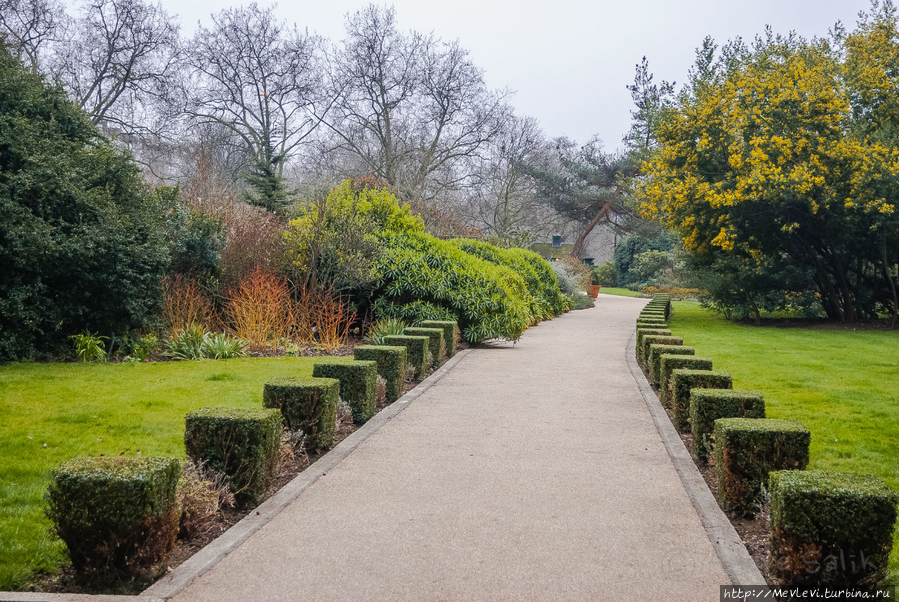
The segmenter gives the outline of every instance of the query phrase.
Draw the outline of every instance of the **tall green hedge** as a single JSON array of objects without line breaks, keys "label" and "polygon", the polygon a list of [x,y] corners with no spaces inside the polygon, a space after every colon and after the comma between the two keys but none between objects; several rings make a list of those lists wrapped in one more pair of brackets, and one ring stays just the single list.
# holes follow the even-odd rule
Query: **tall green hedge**
[{"label": "tall green hedge", "polygon": [[430,341],[430,337],[422,336],[392,335],[384,336],[385,343],[389,345],[404,346],[407,350],[407,365],[414,367],[414,377],[419,380],[423,377],[429,366],[429,359],[430,353],[429,349]]},{"label": "tall green hedge", "polygon": [[444,337],[445,353],[448,358],[456,354],[456,341],[459,335],[458,323],[455,321],[423,320],[417,325],[426,328],[441,328],[444,332]]},{"label": "tall green hedge", "polygon": [[379,235],[384,247],[378,266],[381,285],[375,293],[373,312],[376,317],[399,317],[415,324],[423,320],[457,320],[465,341],[476,342],[494,338],[517,340],[533,319],[531,312],[532,296],[524,279],[510,268],[489,262],[467,253],[455,245],[423,233],[409,232],[386,232]]},{"label": "tall green hedge", "polygon": [[138,576],[158,562],[165,559],[173,547],[178,532],[180,511],[175,501],[176,488],[181,472],[180,461],[171,458],[81,457],[69,461],[53,471],[47,495],[47,514],[53,525],[53,530],[66,544],[75,571],[101,579]]},{"label": "tall green hedge", "polygon": [[429,339],[429,349],[431,360],[431,365],[436,366],[442,361],[445,351],[443,336],[444,332],[442,328],[408,327],[403,330],[404,335],[411,336],[427,336]]}]

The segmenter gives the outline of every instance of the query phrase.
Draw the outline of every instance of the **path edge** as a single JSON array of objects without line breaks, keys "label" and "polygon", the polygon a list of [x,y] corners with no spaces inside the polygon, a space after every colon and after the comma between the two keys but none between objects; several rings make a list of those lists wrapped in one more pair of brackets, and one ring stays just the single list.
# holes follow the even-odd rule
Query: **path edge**
[{"label": "path edge", "polygon": [[766,585],[766,581],[748,552],[741,538],[717,502],[656,395],[636,361],[636,333],[632,333],[625,348],[625,360],[645,402],[673,465],[693,505],[723,567],[733,585],[752,586]]}]

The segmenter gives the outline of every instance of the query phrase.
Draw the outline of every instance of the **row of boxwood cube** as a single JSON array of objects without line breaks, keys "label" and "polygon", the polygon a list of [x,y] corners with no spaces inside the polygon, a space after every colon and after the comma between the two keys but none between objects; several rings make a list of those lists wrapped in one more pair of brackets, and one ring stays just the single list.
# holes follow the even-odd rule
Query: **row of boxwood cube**
[{"label": "row of boxwood cube", "polygon": [[671,409],[676,429],[692,434],[692,450],[698,461],[705,463],[714,452],[719,499],[723,507],[745,516],[754,515],[767,487],[772,534],[771,571],[785,583],[804,585],[847,585],[874,588],[886,576],[896,516],[897,495],[875,476],[805,470],[809,460],[810,431],[798,421],[765,419],[765,402],[760,392],[734,389],[730,374],[713,370],[711,358],[697,356],[694,348],[686,345],[666,327],[671,308],[670,298],[657,296],[642,311],[637,321],[636,356],[664,405]]},{"label": "row of boxwood cube", "polygon": [[[312,377],[274,378],[264,386],[262,408],[249,409],[205,407],[185,416],[185,446],[188,458],[224,475],[237,501],[244,505],[258,502],[278,471],[282,423],[289,431],[302,432],[306,451],[324,451],[333,445],[339,397],[347,403],[357,424],[365,423],[376,411],[377,378],[383,379],[387,404],[401,397],[409,364],[416,379],[421,378],[428,368],[455,354],[459,331],[456,321],[425,321],[415,328],[407,328],[402,336],[387,336],[388,345],[355,347],[353,361],[325,357],[314,364]],[[142,575],[169,554],[178,534],[180,511],[175,495],[181,474],[181,462],[173,458],[74,458],[54,471],[48,493],[48,514],[56,534],[65,542],[74,568],[81,574],[96,579]]]}]

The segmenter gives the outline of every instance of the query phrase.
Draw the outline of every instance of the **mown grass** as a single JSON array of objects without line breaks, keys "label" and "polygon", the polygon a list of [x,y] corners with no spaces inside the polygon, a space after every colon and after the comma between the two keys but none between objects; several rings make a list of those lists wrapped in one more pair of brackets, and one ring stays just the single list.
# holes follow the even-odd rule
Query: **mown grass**
[{"label": "mown grass", "polygon": [[636,291],[632,291],[628,289],[624,288],[612,287],[607,287],[603,286],[599,292],[602,294],[606,294],[619,296],[632,297],[639,297],[640,293]]},{"label": "mown grass", "polygon": [[[894,490],[899,492],[899,332],[893,331],[808,329],[804,328],[757,327],[731,323],[701,308],[698,303],[676,302],[669,327],[700,355],[712,357],[715,369],[728,371],[734,377],[734,387],[758,390],[764,394],[768,418],[801,420],[812,432],[810,469],[873,474],[881,478]],[[891,579],[899,583],[899,533],[897,529],[890,565]]]},{"label": "mown grass", "polygon": [[62,543],[48,533],[49,521],[44,517],[44,497],[51,468],[78,455],[158,455],[184,457],[184,415],[191,410],[206,406],[260,407],[264,382],[275,376],[311,376],[313,358],[248,358],[244,359],[128,364],[19,364],[0,366],[0,545],[0,590],[23,589],[37,571],[55,572],[65,559]]}]

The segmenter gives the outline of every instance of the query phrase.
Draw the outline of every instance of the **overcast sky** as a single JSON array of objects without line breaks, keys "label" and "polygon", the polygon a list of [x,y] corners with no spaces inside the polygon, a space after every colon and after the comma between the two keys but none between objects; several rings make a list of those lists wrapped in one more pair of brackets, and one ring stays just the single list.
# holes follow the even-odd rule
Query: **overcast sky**
[{"label": "overcast sky", "polygon": [[[614,0],[552,0],[540,2],[516,0],[456,0],[438,3],[426,0],[395,0],[399,29],[432,32],[444,39],[458,39],[485,73],[489,86],[516,91],[512,101],[518,114],[536,116],[548,136],[565,135],[582,142],[597,133],[609,151],[617,148],[629,127],[631,100],[625,86],[633,81],[635,65],[646,55],[655,78],[684,82],[698,45],[707,34],[720,42],[739,36],[750,40],[770,24],[777,33],[793,30],[806,37],[825,35],[835,22],[841,21],[850,29],[855,26],[857,13],[870,7],[868,0]],[[285,20],[335,41],[342,37],[344,16],[369,3],[364,0],[290,0],[279,3],[278,11]],[[167,11],[180,17],[185,35],[192,35],[198,21],[208,24],[210,13],[238,4],[232,0],[199,1],[161,0]]]}]

